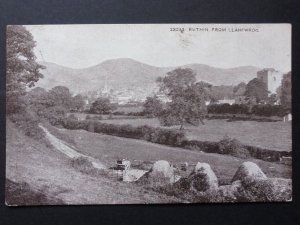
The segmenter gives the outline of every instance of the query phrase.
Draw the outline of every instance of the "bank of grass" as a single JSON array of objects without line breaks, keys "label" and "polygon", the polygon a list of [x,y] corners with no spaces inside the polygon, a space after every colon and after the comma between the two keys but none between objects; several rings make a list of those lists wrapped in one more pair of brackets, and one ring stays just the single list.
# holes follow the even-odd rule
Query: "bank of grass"
[{"label": "bank of grass", "polygon": [[28,183],[24,182],[19,183],[6,179],[5,184],[5,199],[6,205],[11,206],[20,206],[24,205],[28,206],[37,205],[62,205],[65,203],[60,199],[59,199],[54,196],[50,197],[41,191],[34,190]]},{"label": "bank of grass", "polygon": [[[180,202],[174,197],[168,196],[149,190],[109,178],[105,176],[93,176],[95,175],[82,172],[72,166],[69,158],[54,148],[49,148],[42,142],[29,137],[19,130],[11,121],[7,120],[6,127],[6,177],[8,183],[6,192],[6,198],[10,205],[23,204],[27,202],[31,205],[44,204],[59,204],[55,201],[61,201],[65,204],[126,204],[135,203],[139,204],[144,203],[165,203]],[[65,131],[53,127],[52,131],[56,129],[57,133]],[[59,137],[64,138],[69,134],[62,135]],[[23,193],[20,189],[25,188]],[[11,181],[15,183],[9,183]]]}]

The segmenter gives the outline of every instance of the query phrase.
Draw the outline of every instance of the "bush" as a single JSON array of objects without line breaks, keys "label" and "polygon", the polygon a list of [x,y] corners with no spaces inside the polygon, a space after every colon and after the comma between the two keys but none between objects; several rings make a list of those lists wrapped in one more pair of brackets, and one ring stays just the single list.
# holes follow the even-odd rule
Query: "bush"
[{"label": "bush", "polygon": [[88,130],[88,127],[89,121],[80,121],[72,119],[66,118],[66,120],[65,118],[62,124],[64,126],[62,127],[73,130],[79,129]]},{"label": "bush", "polygon": [[259,179],[254,179],[247,177],[242,180],[241,186],[237,189],[236,196],[239,202],[264,202],[285,201],[289,201],[292,197],[292,183],[290,179],[275,178]]},{"label": "bush", "polygon": [[44,138],[45,136],[45,134],[43,130],[38,126],[39,122],[39,121],[37,117],[34,113],[31,113],[27,111],[24,111],[19,113],[10,115],[10,117],[9,117],[12,122],[15,123],[18,128],[26,135],[33,138],[38,140]]},{"label": "bush", "polygon": [[80,156],[82,157],[72,158],[70,161],[71,166],[73,167],[81,172],[89,174],[90,173],[94,171],[96,169],[93,166],[92,162],[89,159],[85,157]]},{"label": "bush", "polygon": [[78,118],[73,114],[71,114],[67,117],[70,119],[78,120]]},{"label": "bush", "polygon": [[285,115],[287,112],[287,111],[283,106],[279,105],[254,105],[251,112],[256,115],[261,116],[266,116],[268,117],[273,116],[277,116],[281,117]]},{"label": "bush", "polygon": [[202,141],[192,140],[190,141],[183,141],[182,143],[182,147],[184,148],[201,151],[209,153],[219,153],[219,147],[217,142]]},{"label": "bush", "polygon": [[103,169],[98,169],[94,167],[92,161],[89,160],[89,158],[82,156],[79,157],[70,159],[70,165],[77,170],[85,174],[97,176],[97,175],[101,175],[101,176],[109,174],[107,173],[109,172]]},{"label": "bush", "polygon": [[245,148],[243,144],[236,139],[233,139],[227,136],[225,136],[222,140],[218,142],[219,153],[222,154],[227,154],[242,158],[248,158],[250,155],[249,151]]},{"label": "bush", "polygon": [[245,148],[247,148],[251,156],[254,158],[262,159],[266,161],[272,161],[272,162],[276,161],[280,161],[280,158],[284,156],[289,157],[293,156],[292,155],[291,152],[283,151],[279,151],[264,149],[258,147],[252,146],[245,146]]},{"label": "bush", "polygon": [[89,120],[101,120],[104,118],[100,115],[93,116],[89,115],[86,115],[86,118],[84,119]]},{"label": "bush", "polygon": [[115,115],[125,115],[125,112],[121,111],[116,111],[111,114]]},{"label": "bush", "polygon": [[102,133],[117,136],[129,138],[140,139],[156,143],[174,146],[180,146],[185,139],[185,135],[180,131],[160,128],[156,128],[145,126],[134,127],[130,125],[124,125],[108,124],[95,121],[87,120],[83,121],[79,121],[72,119],[68,118],[64,120],[63,126],[68,129],[82,129],[93,132],[98,133]]},{"label": "bush", "polygon": [[215,104],[213,105],[209,105],[208,108],[208,113],[213,114],[251,114],[259,116],[263,116],[267,117],[276,116],[281,117],[288,113],[288,109],[287,111],[282,105],[268,105],[270,104],[262,105],[254,105],[251,109],[250,105],[240,104],[235,104],[231,105],[227,104]]},{"label": "bush", "polygon": [[61,125],[63,122],[66,114],[68,110],[64,107],[60,106],[52,106],[54,107],[45,108],[39,111],[38,112],[37,114],[42,118],[44,118],[49,121],[51,125]]},{"label": "bush", "polygon": [[163,112],[165,113],[161,113],[161,114],[158,118],[161,125],[163,126],[167,126],[180,125],[180,123],[178,119],[177,119],[169,113]]}]

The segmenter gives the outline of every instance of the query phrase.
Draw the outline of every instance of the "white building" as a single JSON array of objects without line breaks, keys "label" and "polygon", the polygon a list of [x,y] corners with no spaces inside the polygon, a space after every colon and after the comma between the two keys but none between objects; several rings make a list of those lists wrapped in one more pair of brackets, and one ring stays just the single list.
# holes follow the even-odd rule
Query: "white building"
[{"label": "white building", "polygon": [[217,104],[226,104],[233,105],[235,103],[235,99],[221,99],[223,100],[218,100]]}]

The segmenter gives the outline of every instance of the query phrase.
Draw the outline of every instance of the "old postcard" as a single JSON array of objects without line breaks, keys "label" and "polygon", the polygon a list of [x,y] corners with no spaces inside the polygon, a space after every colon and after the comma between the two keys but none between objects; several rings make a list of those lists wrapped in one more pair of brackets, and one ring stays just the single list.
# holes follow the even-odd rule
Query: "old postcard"
[{"label": "old postcard", "polygon": [[126,204],[274,202],[292,201],[292,159],[291,68],[291,24],[96,24],[90,25],[9,25],[6,30],[6,192],[6,204],[10,206],[33,205]]}]

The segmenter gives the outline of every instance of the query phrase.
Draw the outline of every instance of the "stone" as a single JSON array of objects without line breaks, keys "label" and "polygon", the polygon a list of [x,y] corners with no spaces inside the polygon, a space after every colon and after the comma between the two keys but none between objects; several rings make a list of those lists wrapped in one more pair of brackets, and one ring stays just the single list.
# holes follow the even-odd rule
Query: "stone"
[{"label": "stone", "polygon": [[212,189],[217,189],[218,187],[218,180],[215,174],[208,163],[202,163],[198,162],[195,167],[193,172],[189,175],[188,180],[191,184],[191,187],[195,189],[197,191],[206,191]]},{"label": "stone", "polygon": [[173,167],[172,167],[168,161],[163,160],[159,160],[153,164],[152,168],[139,179],[139,183],[145,183],[143,184],[149,183],[159,185],[174,183],[175,181],[175,176]]},{"label": "stone", "polygon": [[263,172],[258,165],[252,162],[244,162],[238,169],[235,174],[232,180],[232,182],[239,180],[243,180],[243,179],[251,177],[253,179],[267,179],[267,177]]}]

